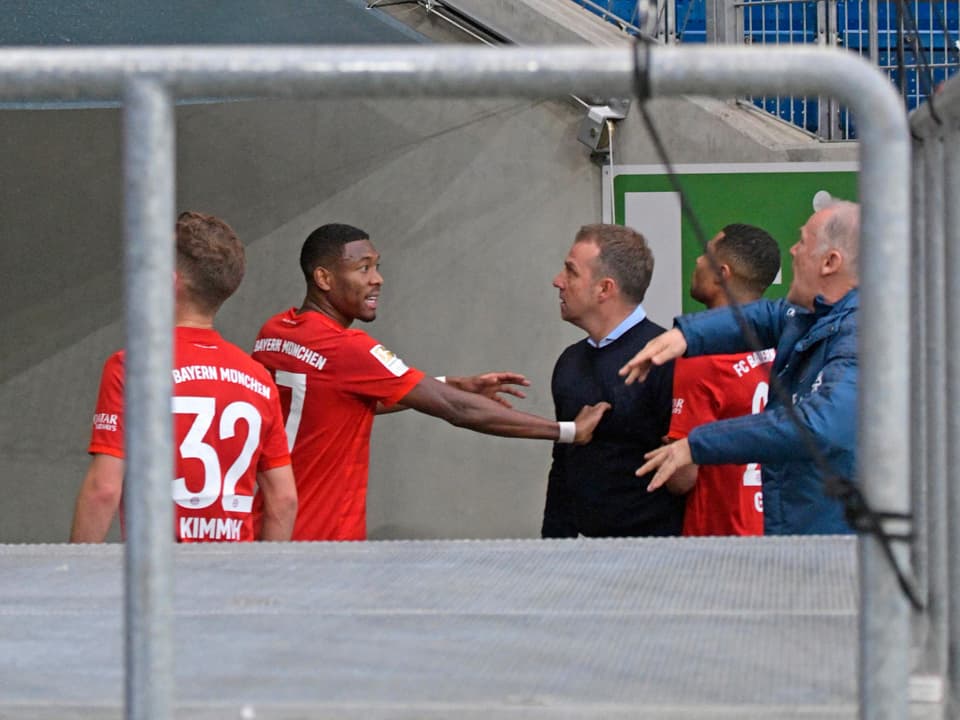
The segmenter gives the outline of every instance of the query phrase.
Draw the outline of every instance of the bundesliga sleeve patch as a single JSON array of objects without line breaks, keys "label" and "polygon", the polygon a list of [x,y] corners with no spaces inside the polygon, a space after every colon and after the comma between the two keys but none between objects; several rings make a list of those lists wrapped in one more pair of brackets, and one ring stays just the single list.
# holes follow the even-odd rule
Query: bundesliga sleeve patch
[{"label": "bundesliga sleeve patch", "polygon": [[371,348],[370,352],[384,367],[394,375],[399,377],[405,374],[408,370],[408,368],[401,359],[392,352],[379,344]]}]

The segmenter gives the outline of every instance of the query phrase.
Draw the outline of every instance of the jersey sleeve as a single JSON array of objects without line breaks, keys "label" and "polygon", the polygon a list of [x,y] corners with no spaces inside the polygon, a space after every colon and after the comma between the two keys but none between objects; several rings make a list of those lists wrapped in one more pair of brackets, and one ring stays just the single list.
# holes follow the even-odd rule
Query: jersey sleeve
[{"label": "jersey sleeve", "polygon": [[120,458],[124,458],[123,375],[123,354],[115,353],[105,363],[102,374],[97,401],[92,421],[92,437],[87,451],[91,454],[105,454]]},{"label": "jersey sleeve", "polygon": [[268,407],[269,416],[266,420],[266,430],[262,439],[263,446],[258,465],[258,471],[264,471],[291,464],[291,460],[281,406],[279,400],[279,394],[273,380],[268,380],[272,392]]},{"label": "jersey sleeve", "polygon": [[399,401],[423,379],[425,375],[422,371],[408,367],[398,356],[374,339],[362,332],[346,335],[341,351],[341,355],[345,364],[342,379],[342,387],[345,392],[367,399],[375,400],[386,405],[391,405]]},{"label": "jersey sleeve", "polygon": [[705,365],[696,359],[680,358],[675,364],[671,421],[668,436],[670,440],[677,440],[687,437],[694,428],[707,422],[711,422],[717,419],[717,400],[712,385],[706,381],[705,376],[709,374]]}]

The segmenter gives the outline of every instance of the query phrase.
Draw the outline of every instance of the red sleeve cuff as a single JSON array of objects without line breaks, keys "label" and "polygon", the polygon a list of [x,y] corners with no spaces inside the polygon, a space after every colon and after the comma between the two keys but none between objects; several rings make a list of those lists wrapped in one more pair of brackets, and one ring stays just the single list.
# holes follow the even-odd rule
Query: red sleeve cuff
[{"label": "red sleeve cuff", "polygon": [[264,471],[286,466],[291,464],[291,458],[289,454],[272,458],[267,458],[262,455],[260,461],[258,464],[258,471]]},{"label": "red sleeve cuff", "polygon": [[398,402],[416,386],[427,374],[411,367],[402,379],[409,381],[402,386],[391,396],[380,401],[383,405],[388,407]]},{"label": "red sleeve cuff", "polygon": [[95,454],[102,454],[112,456],[120,459],[124,459],[123,449],[100,444],[91,444],[88,448],[87,452],[92,455]]}]

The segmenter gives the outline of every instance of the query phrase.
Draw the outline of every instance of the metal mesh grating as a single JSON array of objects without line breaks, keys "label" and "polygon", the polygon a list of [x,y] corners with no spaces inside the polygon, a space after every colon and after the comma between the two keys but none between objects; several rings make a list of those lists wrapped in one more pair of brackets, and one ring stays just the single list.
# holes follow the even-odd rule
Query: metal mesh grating
[{"label": "metal mesh grating", "polygon": [[[257,718],[556,717],[707,718],[856,717],[856,564],[853,538],[635,539],[631,540],[414,542],[180,547],[176,548],[175,656],[178,715],[185,717],[240,717],[243,706]],[[122,711],[122,552],[120,547],[1,546],[0,569],[5,580],[0,599],[0,718],[119,717]]]}]

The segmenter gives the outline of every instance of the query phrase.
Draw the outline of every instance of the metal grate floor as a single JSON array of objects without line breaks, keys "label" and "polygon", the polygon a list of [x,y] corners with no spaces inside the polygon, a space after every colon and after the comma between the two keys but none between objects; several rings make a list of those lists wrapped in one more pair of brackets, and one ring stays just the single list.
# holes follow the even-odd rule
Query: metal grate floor
[{"label": "metal grate floor", "polygon": [[[550,541],[436,541],[176,547],[174,637],[178,717],[255,719],[332,718],[713,718],[856,718],[857,586],[855,539],[842,537],[809,538],[649,539]],[[0,718],[44,719],[121,717],[123,692],[122,546],[21,545],[0,547]]]}]

